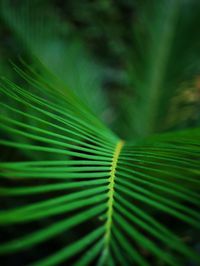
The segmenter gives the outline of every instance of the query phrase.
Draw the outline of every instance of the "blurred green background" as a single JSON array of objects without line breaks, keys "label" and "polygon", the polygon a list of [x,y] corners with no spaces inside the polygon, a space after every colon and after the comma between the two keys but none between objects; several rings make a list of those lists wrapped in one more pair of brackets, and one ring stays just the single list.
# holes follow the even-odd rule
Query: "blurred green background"
[{"label": "blurred green background", "polygon": [[[73,90],[115,131],[123,138],[128,139],[135,137],[145,136],[155,132],[165,131],[199,125],[200,116],[199,39],[199,1],[146,1],[120,0],[116,1],[106,0],[91,1],[87,0],[79,1],[47,1],[43,0],[27,1],[8,1],[3,0],[1,6],[1,18],[0,35],[1,39],[0,60],[0,66],[1,74],[14,80],[18,79],[10,64],[10,60],[17,62],[20,56],[28,62],[32,62],[31,55],[37,56],[43,62]],[[154,117],[150,118],[148,113],[152,113]],[[151,119],[151,126],[146,125]]]}]

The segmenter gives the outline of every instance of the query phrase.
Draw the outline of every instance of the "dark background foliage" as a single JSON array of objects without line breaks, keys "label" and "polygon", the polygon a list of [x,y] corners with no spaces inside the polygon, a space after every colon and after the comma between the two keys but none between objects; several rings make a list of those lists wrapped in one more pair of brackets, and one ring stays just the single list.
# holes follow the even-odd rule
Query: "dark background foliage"
[{"label": "dark background foliage", "polygon": [[[51,34],[68,45],[75,46],[83,45],[85,50],[90,54],[90,58],[101,68],[97,75],[100,79],[101,87],[108,98],[109,102],[102,115],[105,121],[113,127],[116,132],[124,138],[131,138],[134,130],[133,109],[134,100],[136,97],[135,86],[132,80],[132,65],[135,64],[133,51],[138,49],[133,32],[135,28],[141,30],[145,32],[146,28],[140,29],[140,27],[145,27],[145,23],[140,25],[141,7],[145,1],[95,1],[11,1],[12,5],[8,2],[10,7],[15,8],[17,13],[20,7],[29,4],[29,18],[24,18],[30,20],[30,31],[40,28],[41,34],[46,35]],[[183,128],[189,126],[196,126],[199,122],[199,85],[198,70],[191,70],[193,74],[191,79],[188,68],[179,82],[179,90],[171,89],[169,85],[168,91],[173,90],[177,92],[167,105],[167,109],[164,116],[161,116],[160,125],[164,123],[162,131],[172,128]],[[175,35],[180,43],[175,40],[175,48],[172,52],[172,61],[169,65],[169,67],[176,65],[182,70],[182,64],[188,63],[184,58],[184,53],[199,46],[198,34],[199,23],[198,16],[199,12],[198,1],[186,1],[187,5],[185,9],[190,9],[191,14],[187,14],[183,9],[182,15],[185,20],[185,16],[189,22],[184,20],[181,25],[181,27],[177,27]],[[19,55],[25,56],[27,50],[23,48],[21,39],[26,37],[15,32],[4,14],[3,19],[1,16],[1,67],[6,75],[14,75],[10,70],[8,59],[16,61]],[[56,59],[60,56],[59,47],[50,39],[51,45],[47,46],[47,54],[53,52]],[[62,27],[52,29],[51,17],[53,17],[52,21],[61,23]],[[192,51],[189,55],[191,60],[197,61],[198,54]],[[39,41],[36,39],[31,39],[32,36],[27,35],[27,39],[33,43]],[[148,42],[148,35],[141,40]],[[92,83],[97,81],[91,77]],[[178,62],[182,57],[184,62]],[[55,66],[61,69],[61,64]],[[39,22],[36,21],[39,13]],[[49,33],[46,32],[48,27],[49,27]],[[186,23],[185,29],[183,23]],[[187,67],[191,67],[190,63]]]}]

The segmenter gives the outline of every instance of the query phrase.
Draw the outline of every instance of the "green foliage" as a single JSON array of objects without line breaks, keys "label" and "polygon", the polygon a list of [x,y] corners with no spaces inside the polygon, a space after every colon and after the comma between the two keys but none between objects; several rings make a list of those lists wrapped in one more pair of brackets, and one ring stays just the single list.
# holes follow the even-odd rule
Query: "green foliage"
[{"label": "green foliage", "polygon": [[[54,14],[48,1],[36,1],[33,5],[28,1],[18,6],[11,6],[9,1],[2,1],[2,20],[18,37],[18,42],[23,43],[27,64],[22,59],[19,67],[13,64],[13,70],[18,74],[8,78],[2,77],[0,87],[1,107],[0,122],[1,134],[0,143],[3,151],[17,152],[17,156],[2,159],[0,163],[0,196],[2,204],[0,212],[0,226],[2,234],[0,249],[3,265],[35,265],[40,266],[53,265],[164,265],[181,266],[191,262],[199,265],[200,257],[193,247],[198,242],[200,195],[200,163],[200,127],[178,131],[178,123],[166,127],[167,112],[171,107],[174,97],[182,95],[188,87],[183,82],[193,80],[199,72],[198,59],[193,56],[197,54],[199,42],[194,41],[198,36],[185,41],[181,41],[196,23],[199,11],[193,1],[152,1],[150,7],[147,2],[139,1],[135,8],[138,13],[137,21],[133,31],[132,48],[123,53],[127,80],[132,84],[130,100],[124,93],[123,100],[131,103],[123,114],[130,124],[129,129],[126,134],[130,141],[121,140],[106,124],[110,124],[108,117],[102,117],[107,108],[106,94],[100,85],[105,77],[102,68],[92,62],[90,56],[79,37],[74,37],[70,28]],[[101,8],[111,11],[110,1],[102,1]],[[184,238],[193,235],[192,243],[187,243]],[[119,120],[119,129],[123,125],[123,121]],[[174,129],[169,132],[157,133],[165,130]],[[29,17],[30,7],[34,10]],[[191,10],[195,12],[191,19]],[[180,48],[185,49],[185,53],[181,52]],[[179,93],[182,85],[184,89]],[[38,2],[42,3],[39,9]]]}]

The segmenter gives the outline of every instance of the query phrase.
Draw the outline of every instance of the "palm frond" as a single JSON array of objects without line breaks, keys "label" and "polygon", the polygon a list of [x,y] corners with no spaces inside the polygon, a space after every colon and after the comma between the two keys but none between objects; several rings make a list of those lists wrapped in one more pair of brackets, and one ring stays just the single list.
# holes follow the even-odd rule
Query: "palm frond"
[{"label": "palm frond", "polygon": [[[1,146],[8,146],[18,150],[36,151],[43,154],[43,160],[34,160],[15,162],[0,162],[0,175],[5,184],[0,189],[1,201],[6,203],[6,199],[13,200],[11,206],[5,208],[3,203],[0,215],[0,226],[9,232],[13,226],[15,234],[5,242],[1,243],[0,254],[8,259],[10,254],[27,253],[30,248],[38,252],[37,260],[33,261],[28,257],[24,264],[39,265],[58,265],[64,262],[73,265],[88,265],[92,263],[98,265],[150,265],[149,258],[153,261],[154,265],[161,260],[167,265],[180,265],[189,260],[200,262],[199,255],[180,238],[185,235],[188,226],[194,230],[199,230],[200,180],[199,182],[200,167],[199,163],[200,147],[199,143],[200,129],[190,130],[153,136],[143,140],[132,142],[125,142],[121,140],[100,121],[93,113],[73,92],[66,88],[64,93],[59,81],[40,65],[39,70],[30,68],[25,72],[15,68],[35,89],[30,92],[26,87],[19,86],[4,78],[0,89],[1,95],[16,102],[14,106],[1,102],[1,108],[9,111],[0,116],[0,128],[6,132],[22,137],[21,141],[15,141],[8,137],[0,140]],[[63,238],[51,253],[39,252],[40,247],[44,247],[47,242],[55,243],[62,234]],[[181,223],[184,229],[174,233],[169,226],[169,221],[173,221],[179,228]],[[26,123],[27,116],[35,123],[31,125]],[[25,113],[26,107],[32,110],[33,114]],[[27,230],[26,224],[31,225]]]}]

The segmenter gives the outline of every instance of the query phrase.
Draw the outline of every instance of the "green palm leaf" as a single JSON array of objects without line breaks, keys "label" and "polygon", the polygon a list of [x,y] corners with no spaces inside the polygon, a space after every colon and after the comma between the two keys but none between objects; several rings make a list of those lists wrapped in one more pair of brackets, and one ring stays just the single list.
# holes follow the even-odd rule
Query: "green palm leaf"
[{"label": "green palm leaf", "polygon": [[[142,253],[147,252],[154,262],[162,261],[167,265],[180,265],[189,260],[199,263],[200,259],[193,249],[185,244],[181,239],[181,234],[172,231],[165,219],[171,219],[174,223],[199,230],[200,174],[199,158],[200,152],[200,129],[193,129],[185,131],[152,136],[148,139],[132,142],[125,142],[121,140],[103,124],[67,87],[64,94],[61,86],[57,79],[48,72],[43,66],[39,65],[38,70],[29,68],[27,73],[16,69],[34,89],[32,92],[5,79],[1,82],[1,95],[12,100],[17,104],[12,106],[1,101],[1,107],[5,112],[0,117],[0,126],[3,131],[21,137],[23,141],[15,141],[9,137],[1,138],[0,144],[14,149],[40,152],[47,159],[0,163],[1,170],[0,175],[7,185],[1,186],[0,193],[2,202],[13,199],[13,203],[7,208],[2,208],[0,214],[0,224],[4,231],[14,227],[20,233],[6,242],[1,243],[0,254],[4,257],[16,253],[24,254],[31,248],[43,246],[47,243],[54,243],[61,235],[65,236],[58,247],[49,254],[38,256],[36,261],[28,260],[26,264],[37,265],[58,265],[62,263],[77,265],[88,265],[92,264],[101,265],[150,265],[149,260]],[[24,232],[20,225],[32,224],[31,229]],[[27,116],[35,122],[31,125],[26,123]],[[33,114],[25,112],[27,106]],[[16,200],[19,204],[15,205]]]},{"label": "green palm leaf", "polygon": [[[0,252],[3,265],[12,265],[14,259],[22,256],[21,265],[159,265],[185,265],[191,262],[197,265],[200,263],[200,256],[194,249],[200,226],[200,191],[200,128],[161,134],[153,134],[170,128],[167,124],[167,113],[175,96],[180,93],[180,89],[185,80],[193,80],[199,72],[199,61],[197,56],[199,49],[198,25],[199,17],[198,3],[194,1],[164,0],[149,3],[142,1],[137,2],[135,27],[130,28],[133,38],[134,49],[124,51],[124,61],[127,78],[134,90],[135,105],[132,100],[125,116],[130,125],[131,141],[124,141],[114,133],[99,119],[105,111],[104,93],[101,89],[102,74],[99,68],[90,62],[90,57],[81,41],[71,35],[73,30],[62,22],[48,3],[39,1],[30,5],[29,0],[12,6],[9,1],[1,1],[1,18],[15,34],[23,44],[31,64],[27,64],[21,60],[22,67],[12,66],[22,79],[19,85],[3,77],[0,86],[0,124],[1,132],[0,145],[18,154],[17,161],[0,161],[0,197],[1,201],[0,216],[0,229],[2,233]],[[184,239],[193,234],[195,239],[188,243]]]}]

